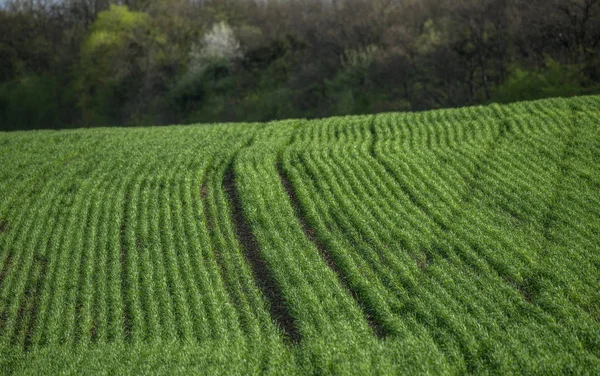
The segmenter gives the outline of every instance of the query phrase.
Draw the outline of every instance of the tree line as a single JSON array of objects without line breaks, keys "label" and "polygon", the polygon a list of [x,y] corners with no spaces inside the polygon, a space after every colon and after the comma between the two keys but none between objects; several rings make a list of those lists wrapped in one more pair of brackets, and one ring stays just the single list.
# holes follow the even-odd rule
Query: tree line
[{"label": "tree line", "polygon": [[307,118],[390,111],[413,111],[496,102],[506,102],[556,96],[600,93],[600,0],[136,0],[8,0],[0,4],[0,129],[15,129],[152,125],[183,123],[241,121],[265,121],[284,118]]}]

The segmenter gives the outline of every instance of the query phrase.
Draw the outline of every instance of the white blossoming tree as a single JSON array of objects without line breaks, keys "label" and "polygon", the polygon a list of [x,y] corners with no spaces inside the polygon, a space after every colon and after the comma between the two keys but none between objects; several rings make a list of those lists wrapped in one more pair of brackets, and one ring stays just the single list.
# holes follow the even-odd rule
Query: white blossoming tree
[{"label": "white blossoming tree", "polygon": [[203,71],[208,65],[217,63],[226,65],[230,65],[233,61],[242,57],[242,53],[240,44],[236,38],[232,29],[226,22],[221,22],[213,25],[212,29],[201,38],[201,41],[193,46],[190,54],[189,71],[193,73],[198,73]]}]

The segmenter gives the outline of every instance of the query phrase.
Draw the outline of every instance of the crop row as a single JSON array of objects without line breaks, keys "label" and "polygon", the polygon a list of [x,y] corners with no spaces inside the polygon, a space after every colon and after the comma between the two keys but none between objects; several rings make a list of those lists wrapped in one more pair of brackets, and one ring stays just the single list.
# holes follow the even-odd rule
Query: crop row
[{"label": "crop row", "polygon": [[[115,130],[105,129],[56,132],[17,132],[0,135],[0,166],[0,189],[0,348],[29,352],[53,346],[70,346],[75,349],[114,344],[180,343],[192,346],[217,342],[220,349],[236,348],[241,343],[259,350],[261,362],[293,362],[307,372],[372,372],[375,363],[382,371],[410,366],[421,371],[480,372],[491,369],[512,373],[527,369],[544,373],[600,367],[600,274],[600,128],[599,99],[591,97],[411,114],[392,114],[271,123]],[[233,351],[227,356],[243,358],[244,354]]]}]

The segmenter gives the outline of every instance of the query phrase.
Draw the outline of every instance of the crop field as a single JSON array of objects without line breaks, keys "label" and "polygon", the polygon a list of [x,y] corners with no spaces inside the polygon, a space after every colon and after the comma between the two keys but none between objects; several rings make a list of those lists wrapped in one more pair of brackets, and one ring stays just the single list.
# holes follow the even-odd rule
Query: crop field
[{"label": "crop field", "polygon": [[253,124],[230,124],[0,133],[0,373],[37,374],[44,373],[287,374],[600,374],[600,97],[581,97],[416,113],[400,113]]}]

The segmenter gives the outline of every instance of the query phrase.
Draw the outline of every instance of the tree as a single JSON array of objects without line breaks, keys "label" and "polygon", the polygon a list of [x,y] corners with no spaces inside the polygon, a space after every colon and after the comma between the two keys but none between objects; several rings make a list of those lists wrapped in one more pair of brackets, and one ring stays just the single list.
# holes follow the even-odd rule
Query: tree
[{"label": "tree", "polygon": [[80,94],[79,106],[82,112],[83,125],[110,124],[130,124],[140,112],[140,106],[146,106],[140,102],[139,94],[143,94],[140,89],[145,86],[153,64],[152,53],[155,46],[165,42],[163,37],[152,28],[152,21],[148,13],[131,11],[125,6],[111,5],[109,9],[99,14],[83,44],[81,50],[77,88]]}]

